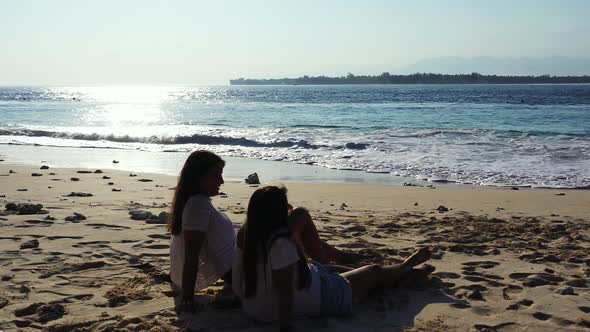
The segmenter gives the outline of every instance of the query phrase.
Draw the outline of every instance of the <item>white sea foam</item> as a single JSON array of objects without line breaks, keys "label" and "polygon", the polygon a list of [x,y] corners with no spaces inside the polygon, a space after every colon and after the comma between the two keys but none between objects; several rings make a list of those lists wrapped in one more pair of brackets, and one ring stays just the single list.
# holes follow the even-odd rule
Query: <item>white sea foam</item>
[{"label": "white sea foam", "polygon": [[[114,94],[119,90],[103,91],[67,89],[50,92],[43,90],[25,92],[15,89],[0,95],[0,144],[13,144],[133,150],[160,152],[167,151],[185,152],[198,148],[210,149],[223,155],[321,166],[328,169],[357,170],[433,181],[493,185],[543,186],[576,188],[590,186],[590,100],[578,97],[590,92],[590,87],[577,88],[568,98],[556,97],[568,94],[561,86],[554,89],[507,87],[508,92],[495,94],[482,88],[447,89],[445,94],[430,95],[429,88],[327,88],[283,89],[273,88],[215,89],[179,89],[135,91],[127,97]],[[537,105],[502,105],[498,99],[515,89],[520,89],[545,103]],[[479,102],[482,94],[491,101]],[[467,101],[453,103],[454,98]]]}]

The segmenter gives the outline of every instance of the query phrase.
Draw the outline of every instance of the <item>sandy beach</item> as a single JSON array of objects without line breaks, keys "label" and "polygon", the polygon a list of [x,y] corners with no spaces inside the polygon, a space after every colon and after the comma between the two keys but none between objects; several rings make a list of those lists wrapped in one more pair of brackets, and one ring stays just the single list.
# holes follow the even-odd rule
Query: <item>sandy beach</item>
[{"label": "sandy beach", "polygon": [[[389,186],[287,182],[291,204],[309,209],[323,238],[340,248],[366,254],[365,263],[396,263],[418,247],[428,245],[435,249],[431,263],[437,270],[429,284],[378,291],[367,301],[355,305],[353,317],[304,319],[295,322],[297,330],[380,331],[589,331],[590,324],[590,191],[495,188],[464,186]],[[195,315],[178,315],[174,310],[174,296],[168,283],[169,237],[163,228],[161,212],[168,212],[176,179],[172,176],[107,170],[48,168],[0,162],[0,330],[97,331],[175,331],[185,328],[191,331],[269,331],[276,327],[254,322],[238,309],[222,310],[207,305],[220,288],[220,283],[198,293],[202,309]],[[224,195],[214,198],[214,205],[227,214],[237,227],[243,223],[248,200],[255,187],[240,182],[227,182],[222,188]]]}]

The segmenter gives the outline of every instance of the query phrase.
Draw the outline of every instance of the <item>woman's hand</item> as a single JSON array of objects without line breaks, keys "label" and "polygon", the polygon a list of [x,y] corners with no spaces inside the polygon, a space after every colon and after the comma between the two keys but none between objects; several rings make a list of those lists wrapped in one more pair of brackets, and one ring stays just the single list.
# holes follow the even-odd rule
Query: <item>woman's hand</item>
[{"label": "woman's hand", "polygon": [[294,329],[291,323],[284,323],[279,325],[279,332],[290,332],[294,331]]},{"label": "woman's hand", "polygon": [[202,246],[205,240],[205,232],[184,230],[185,254],[182,278],[182,297],[180,311],[192,313],[196,312],[196,307],[193,296],[194,296],[194,290],[198,272],[199,254]]},{"label": "woman's hand", "polygon": [[293,314],[294,298],[295,289],[294,284],[294,276],[296,272],[296,262],[283,268],[275,270],[272,270],[272,279],[277,297],[279,320],[279,331],[291,331],[292,329],[291,323]]},{"label": "woman's hand", "polygon": [[182,313],[188,313],[193,314],[197,312],[197,303],[195,303],[193,296],[187,297],[183,296],[180,304],[179,311]]}]

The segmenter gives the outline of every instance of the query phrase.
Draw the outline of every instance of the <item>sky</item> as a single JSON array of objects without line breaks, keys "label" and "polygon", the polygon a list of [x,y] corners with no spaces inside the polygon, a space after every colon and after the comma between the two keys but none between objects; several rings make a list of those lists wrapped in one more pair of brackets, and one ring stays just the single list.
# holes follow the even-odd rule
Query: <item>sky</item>
[{"label": "sky", "polygon": [[[503,0],[485,1],[461,0],[433,1],[357,0],[300,0],[294,1],[268,0],[203,1],[67,0],[0,0],[0,85],[115,85],[119,84],[174,85],[227,85],[229,79],[242,77],[257,78],[297,77],[304,75],[341,76],[349,72],[357,74],[403,73],[415,63],[427,59],[446,57],[474,58],[483,56],[503,59],[544,58],[559,56],[580,59],[590,59],[590,0]],[[441,73],[446,70],[444,61],[439,64]]]}]

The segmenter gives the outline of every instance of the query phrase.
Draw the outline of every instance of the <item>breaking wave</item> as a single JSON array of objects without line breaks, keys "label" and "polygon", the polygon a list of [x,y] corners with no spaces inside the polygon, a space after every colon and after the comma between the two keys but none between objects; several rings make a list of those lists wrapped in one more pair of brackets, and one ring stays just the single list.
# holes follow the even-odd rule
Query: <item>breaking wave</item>
[{"label": "breaking wave", "polygon": [[12,130],[0,129],[0,136],[13,136],[44,137],[90,141],[106,141],[120,143],[137,143],[166,145],[185,144],[212,145],[225,145],[260,148],[298,148],[310,150],[315,150],[320,148],[361,150],[366,148],[370,145],[366,143],[358,143],[350,142],[343,145],[331,146],[323,144],[314,144],[302,139],[275,140],[268,142],[262,142],[242,137],[233,137],[202,134],[197,134],[185,136],[181,135],[172,137],[163,136],[136,137],[128,135],[118,135],[110,134],[106,135],[95,133],[86,134],[82,133],[57,132],[53,131],[24,129],[18,129]]}]

